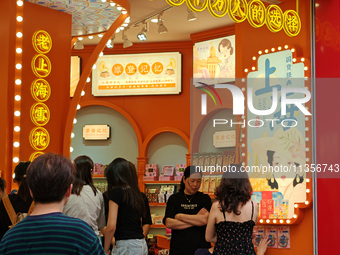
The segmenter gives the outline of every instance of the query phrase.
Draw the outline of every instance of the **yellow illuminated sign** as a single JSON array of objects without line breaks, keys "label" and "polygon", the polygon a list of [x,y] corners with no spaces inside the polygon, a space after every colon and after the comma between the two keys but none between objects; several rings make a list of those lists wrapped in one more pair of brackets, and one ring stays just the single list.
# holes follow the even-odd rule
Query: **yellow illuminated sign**
[{"label": "yellow illuminated sign", "polygon": [[51,94],[51,89],[49,84],[46,80],[42,79],[37,79],[35,80],[34,80],[31,86],[31,94],[34,99],[39,102],[44,102],[48,100]]},{"label": "yellow illuminated sign", "polygon": [[266,20],[266,24],[268,28],[271,32],[278,32],[282,29],[283,25],[284,18],[282,10],[276,5],[270,5],[272,6],[268,6],[267,11]]},{"label": "yellow illuminated sign", "polygon": [[282,10],[277,5],[268,5],[267,9],[260,0],[251,0],[248,4],[246,0],[165,0],[170,5],[175,6],[179,6],[185,2],[190,10],[197,12],[202,12],[206,7],[214,17],[222,17],[228,13],[229,16],[234,22],[239,23],[248,19],[248,21],[253,27],[257,28],[266,24],[268,28],[271,32],[278,32],[283,28],[286,34],[290,36],[297,36],[301,29],[301,21],[297,12],[293,10],[288,10],[283,14]]},{"label": "yellow illuminated sign", "polygon": [[34,149],[39,151],[44,150],[48,147],[50,141],[50,137],[49,133],[45,128],[41,127],[36,127],[38,128],[35,128],[31,131],[29,140],[31,145]]},{"label": "yellow illuminated sign", "polygon": [[266,21],[266,9],[263,3],[259,0],[253,0],[249,3],[248,10],[248,20],[251,25],[256,28],[260,27],[264,25]]},{"label": "yellow illuminated sign", "polygon": [[52,46],[52,40],[50,36],[47,32],[43,30],[40,30],[35,32],[32,38],[32,43],[35,50],[39,53],[45,54],[49,52],[51,50]]},{"label": "yellow illuminated sign", "polygon": [[30,162],[31,160],[31,162],[39,156],[45,154],[42,152],[35,152],[33,153],[32,153],[29,159]]},{"label": "yellow illuminated sign", "polygon": [[33,57],[31,65],[32,65],[32,70],[36,76],[43,78],[47,77],[50,73],[52,68],[51,63],[49,59],[46,55],[40,54],[38,54]]},{"label": "yellow illuminated sign", "polygon": [[292,37],[298,35],[301,29],[301,22],[298,13],[292,10],[289,10],[284,13],[284,23],[283,27],[286,34]]},{"label": "yellow illuminated sign", "polygon": [[43,103],[36,103],[31,107],[31,111],[30,113],[32,122],[36,125],[39,126],[43,126],[47,124],[49,122],[50,118],[50,112],[48,106]]}]

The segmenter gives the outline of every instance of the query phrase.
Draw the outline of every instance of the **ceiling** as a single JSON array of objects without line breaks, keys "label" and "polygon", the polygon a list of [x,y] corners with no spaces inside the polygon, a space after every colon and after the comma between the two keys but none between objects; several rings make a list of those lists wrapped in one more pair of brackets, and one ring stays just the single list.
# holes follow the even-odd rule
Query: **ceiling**
[{"label": "ceiling", "polygon": [[[158,25],[155,23],[149,22],[149,31],[147,34],[147,42],[187,41],[190,41],[190,34],[227,26],[234,24],[234,22],[226,15],[221,18],[216,18],[212,16],[207,9],[197,14],[198,18],[194,21],[187,21],[187,13],[188,15],[187,7],[185,3],[180,6],[172,7],[164,0],[129,0],[130,6],[130,28],[125,32],[131,42],[136,43],[140,42],[137,38],[137,34],[141,31],[144,26],[142,21],[154,15],[155,19],[158,13],[167,8],[162,17],[164,24],[168,30],[168,32],[164,34],[158,34]],[[94,45],[98,43],[100,39],[97,35],[92,39],[88,39],[88,37],[84,37],[83,42],[84,45]],[[122,32],[119,32],[116,36],[115,43],[122,43]],[[133,25],[137,23],[137,27]]]}]

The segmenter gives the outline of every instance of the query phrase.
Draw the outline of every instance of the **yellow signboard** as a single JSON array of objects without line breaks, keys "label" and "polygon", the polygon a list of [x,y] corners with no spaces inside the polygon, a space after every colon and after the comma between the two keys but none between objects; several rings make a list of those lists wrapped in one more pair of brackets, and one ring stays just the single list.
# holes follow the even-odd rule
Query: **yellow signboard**
[{"label": "yellow signboard", "polygon": [[45,128],[41,127],[37,127],[33,129],[30,134],[30,138],[29,138],[31,146],[36,150],[40,151],[46,149],[48,146],[50,141],[50,137],[49,133]]},{"label": "yellow signboard", "polygon": [[297,12],[293,10],[287,10],[283,13],[279,6],[273,5],[268,5],[266,9],[265,5],[259,0],[251,0],[248,4],[246,0],[166,0],[168,4],[175,6],[179,6],[185,2],[192,11],[200,12],[207,8],[213,17],[223,17],[228,13],[229,16],[234,22],[239,23],[248,19],[248,22],[254,27],[262,27],[265,23],[271,32],[277,32],[284,28],[285,33],[289,36],[297,36],[301,29],[301,21]]}]

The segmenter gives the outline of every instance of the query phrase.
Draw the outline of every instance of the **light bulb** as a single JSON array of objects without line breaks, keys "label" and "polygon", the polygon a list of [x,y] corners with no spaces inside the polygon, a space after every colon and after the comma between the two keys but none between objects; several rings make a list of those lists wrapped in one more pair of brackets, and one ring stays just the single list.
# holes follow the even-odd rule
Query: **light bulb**
[{"label": "light bulb", "polygon": [[18,157],[14,157],[13,160],[14,163],[18,163],[19,162],[19,158]]},{"label": "light bulb", "polygon": [[16,20],[19,22],[22,22],[23,21],[23,17],[21,16],[17,16]]},{"label": "light bulb", "polygon": [[19,117],[21,113],[19,112],[21,111],[15,111],[14,114],[16,117]]},{"label": "light bulb", "polygon": [[20,126],[15,126],[14,129],[15,132],[19,132],[20,130]]},{"label": "light bulb", "polygon": [[18,142],[14,142],[13,146],[16,148],[18,148],[20,145],[20,143]]},{"label": "light bulb", "polygon": [[16,95],[15,98],[16,101],[20,101],[21,100],[21,96],[20,95]]},{"label": "light bulb", "polygon": [[21,85],[21,80],[20,79],[16,79],[15,82],[16,85]]},{"label": "light bulb", "polygon": [[22,48],[17,48],[16,51],[19,55],[20,54],[22,53]]}]

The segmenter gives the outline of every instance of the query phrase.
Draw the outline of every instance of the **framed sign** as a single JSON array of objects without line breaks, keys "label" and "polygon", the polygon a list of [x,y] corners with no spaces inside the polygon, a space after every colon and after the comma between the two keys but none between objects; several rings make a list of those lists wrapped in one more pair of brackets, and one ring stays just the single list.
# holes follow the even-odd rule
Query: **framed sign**
[{"label": "framed sign", "polygon": [[96,68],[92,73],[92,94],[95,96],[113,96],[136,95],[178,94],[181,92],[181,54],[177,52],[171,53],[127,54],[129,55],[106,55],[98,58],[96,64]]},{"label": "framed sign", "polygon": [[110,138],[110,126],[106,125],[85,125],[83,128],[83,138],[86,140],[106,140]]},{"label": "framed sign", "polygon": [[211,40],[195,43],[193,50],[193,77],[197,80],[201,78],[204,79],[214,79],[215,83],[220,83],[231,82],[235,80],[235,35],[229,36]]}]

